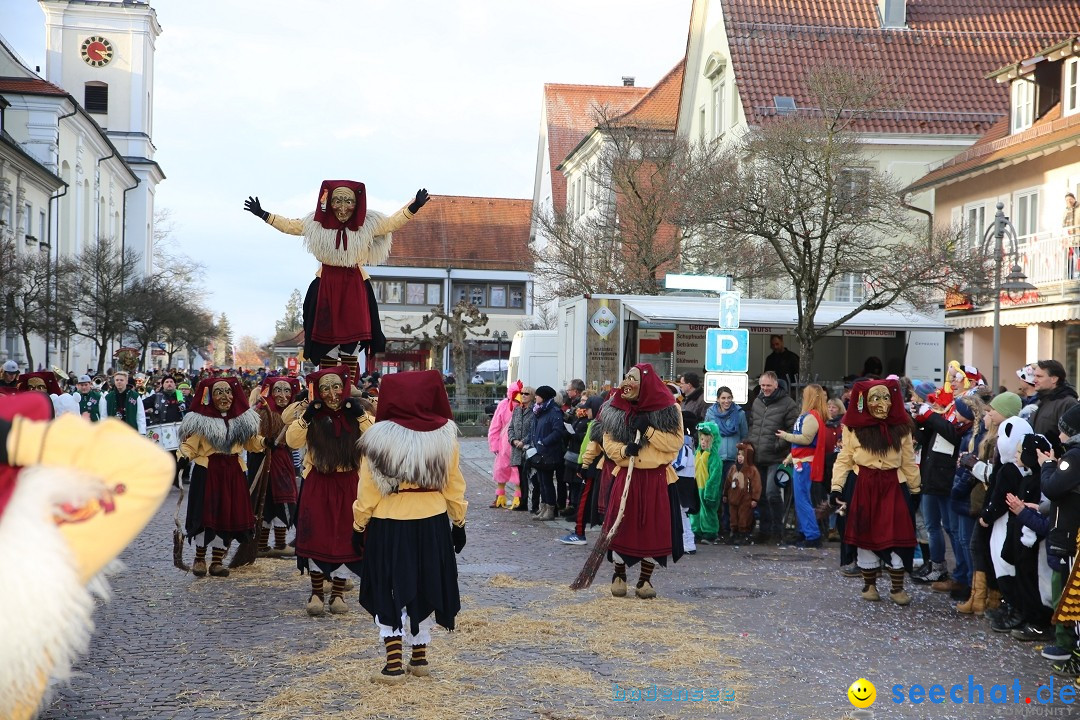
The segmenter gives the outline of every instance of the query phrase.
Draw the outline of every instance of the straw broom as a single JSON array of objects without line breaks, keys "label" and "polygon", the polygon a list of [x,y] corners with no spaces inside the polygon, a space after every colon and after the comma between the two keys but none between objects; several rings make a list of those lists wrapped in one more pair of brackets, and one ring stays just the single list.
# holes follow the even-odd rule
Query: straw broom
[{"label": "straw broom", "polygon": [[[265,501],[268,484],[270,462],[273,451],[269,450],[265,452],[256,477],[256,481],[250,491],[253,497],[256,497],[254,512],[255,520],[255,532],[251,538],[241,543],[229,563],[229,568],[233,569],[247,565],[254,564],[257,558],[259,529],[265,509]],[[275,450],[284,440],[285,434],[288,426],[286,425],[279,433],[274,444]]]},{"label": "straw broom", "polygon": [[[636,456],[631,456],[617,514],[609,530],[601,535],[595,544],[581,571],[570,586],[571,590],[578,590],[590,587],[600,566],[603,562],[612,541],[620,526],[624,516],[628,493],[635,465]],[[641,434],[639,430],[635,437],[634,443],[640,445]]]}]

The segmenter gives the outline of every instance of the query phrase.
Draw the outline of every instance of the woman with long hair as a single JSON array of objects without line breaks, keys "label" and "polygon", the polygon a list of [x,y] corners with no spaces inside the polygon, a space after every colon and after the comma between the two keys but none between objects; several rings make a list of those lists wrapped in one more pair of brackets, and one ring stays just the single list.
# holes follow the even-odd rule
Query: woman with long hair
[{"label": "woman with long hair", "polygon": [[777,429],[776,436],[791,444],[791,452],[783,463],[794,466],[793,482],[796,516],[800,532],[804,538],[796,545],[806,548],[816,548],[821,546],[821,534],[811,497],[812,482],[821,482],[824,478],[826,447],[821,431],[825,426],[825,419],[828,415],[826,393],[820,385],[810,384],[804,388],[801,414],[796,421],[792,432]]}]

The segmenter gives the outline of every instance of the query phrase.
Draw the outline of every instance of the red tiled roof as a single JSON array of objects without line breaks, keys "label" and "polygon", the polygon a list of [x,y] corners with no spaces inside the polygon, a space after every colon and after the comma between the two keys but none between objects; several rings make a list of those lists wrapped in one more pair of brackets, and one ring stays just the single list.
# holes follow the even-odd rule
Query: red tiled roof
[{"label": "red tiled roof", "polygon": [[563,210],[566,200],[566,181],[562,171],[555,170],[585,136],[596,126],[596,111],[605,107],[609,113],[616,114],[624,112],[645,95],[650,89],[641,87],[553,84],[544,84],[544,97],[547,127],[547,134],[554,207],[558,210]]},{"label": "red tiled roof", "polygon": [[882,29],[875,0],[723,0],[722,4],[735,75],[746,116],[753,126],[775,116],[774,96],[791,96],[799,108],[814,109],[815,102],[806,86],[806,71],[824,63],[875,70],[896,82],[892,94],[902,105],[901,109],[876,112],[858,122],[857,129],[867,132],[933,134],[982,134],[1008,111],[1008,89],[985,76],[1013,60],[1075,33],[1080,26],[1080,2],[1044,0],[908,0],[907,29]]},{"label": "red tiled roof", "polygon": [[385,265],[401,267],[443,267],[496,270],[532,270],[532,263],[529,248],[529,236],[532,206],[532,200],[498,198],[433,195],[427,205],[401,229],[394,232],[391,254]]},{"label": "red tiled roof", "polygon": [[67,92],[58,86],[39,78],[32,78],[9,76],[0,77],[0,93],[68,96]]},{"label": "red tiled roof", "polygon": [[613,122],[625,127],[645,127],[675,131],[686,62],[685,57],[640,99],[628,110]]},{"label": "red tiled roof", "polygon": [[969,149],[951,158],[939,167],[919,179],[908,188],[909,192],[920,191],[961,179],[975,172],[987,172],[1022,161],[1033,151],[1043,148],[1050,149],[1064,142],[1075,142],[1080,139],[1080,113],[1062,117],[1060,102],[1029,128],[1009,136],[1009,117],[1005,118]]}]

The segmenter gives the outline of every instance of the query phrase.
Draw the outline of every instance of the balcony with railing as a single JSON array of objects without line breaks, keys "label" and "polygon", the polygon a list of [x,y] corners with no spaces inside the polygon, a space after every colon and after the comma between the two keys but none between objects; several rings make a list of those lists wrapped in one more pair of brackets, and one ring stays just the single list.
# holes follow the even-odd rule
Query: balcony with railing
[{"label": "balcony with railing", "polygon": [[1041,288],[1058,284],[1063,292],[1076,281],[1080,281],[1080,225],[1020,236],[1018,240],[1019,262],[1028,282],[1035,284]]}]

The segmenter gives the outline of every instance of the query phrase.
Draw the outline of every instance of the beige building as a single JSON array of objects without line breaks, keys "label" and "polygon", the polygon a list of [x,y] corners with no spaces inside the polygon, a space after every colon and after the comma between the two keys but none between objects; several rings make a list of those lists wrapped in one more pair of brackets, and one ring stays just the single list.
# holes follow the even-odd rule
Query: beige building
[{"label": "beige building", "polygon": [[[971,83],[997,84],[1010,98],[1009,112],[971,149],[941,164],[909,187],[912,193],[934,194],[936,224],[962,226],[969,242],[978,242],[992,223],[999,203],[1015,229],[1016,260],[1036,292],[1000,294],[1000,363],[1002,383],[1011,388],[1015,383],[1013,371],[1026,363],[1051,357],[1062,361],[1074,385],[1080,380],[1080,209],[1070,211],[1066,193],[1080,194],[1080,38],[1073,37],[1027,54],[1018,54],[988,79],[972,78]],[[989,370],[993,349],[993,294],[986,298],[951,296],[946,321],[957,330],[950,340],[951,355]],[[1004,275],[1013,263],[1011,241],[1005,238]]]}]

